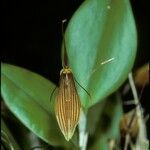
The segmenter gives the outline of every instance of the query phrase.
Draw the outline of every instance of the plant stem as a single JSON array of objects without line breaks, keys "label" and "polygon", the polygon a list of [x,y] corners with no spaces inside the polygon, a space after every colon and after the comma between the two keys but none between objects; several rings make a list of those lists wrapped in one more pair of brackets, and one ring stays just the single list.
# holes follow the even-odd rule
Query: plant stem
[{"label": "plant stem", "polygon": [[133,94],[134,100],[136,107],[136,114],[138,118],[139,132],[136,143],[136,149],[139,150],[140,150],[143,144],[143,143],[147,141],[146,134],[146,129],[144,121],[143,112],[141,106],[140,108],[140,104],[136,89],[133,78],[132,73],[129,73],[128,77],[131,88]]},{"label": "plant stem", "polygon": [[88,132],[87,134],[86,129],[87,121],[85,113],[82,111],[81,110],[81,114],[79,124],[79,144],[80,150],[86,150],[88,137]]},{"label": "plant stem", "polygon": [[127,150],[128,148],[130,137],[130,135],[128,133],[125,138],[125,143],[124,150]]},{"label": "plant stem", "polygon": [[134,99],[135,105],[139,104],[139,101],[137,93],[134,82],[133,77],[131,71],[128,76],[129,81],[133,95]]}]

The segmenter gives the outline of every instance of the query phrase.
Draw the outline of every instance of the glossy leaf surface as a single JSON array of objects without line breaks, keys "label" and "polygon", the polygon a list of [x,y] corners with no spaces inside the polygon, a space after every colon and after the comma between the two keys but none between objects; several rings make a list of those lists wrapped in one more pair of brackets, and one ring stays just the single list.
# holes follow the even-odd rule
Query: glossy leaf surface
[{"label": "glossy leaf surface", "polygon": [[[66,42],[70,65],[78,82],[91,94],[93,104],[89,103],[89,98],[86,93],[83,89],[79,87],[78,90],[79,91],[83,106],[87,107],[92,105],[98,102],[108,95],[116,90],[123,82],[126,78],[133,65],[134,59],[135,59],[137,39],[136,34],[136,30],[134,20],[131,9],[130,4],[128,0],[86,0],[80,7],[76,12],[72,18],[67,29],[66,38]],[[102,65],[101,63],[111,59],[111,61]]]},{"label": "glossy leaf surface", "polygon": [[39,75],[36,74],[25,69],[11,65],[6,64],[2,64],[1,67],[2,67],[1,71],[2,75],[1,77],[2,85],[1,89],[2,93],[2,96],[5,101],[5,102],[9,108],[22,123],[40,137],[47,142],[52,145],[64,145],[65,143],[64,137],[62,135],[58,127],[55,117],[52,112],[53,108],[53,104],[49,102],[50,96],[50,95],[55,86],[49,81]]}]

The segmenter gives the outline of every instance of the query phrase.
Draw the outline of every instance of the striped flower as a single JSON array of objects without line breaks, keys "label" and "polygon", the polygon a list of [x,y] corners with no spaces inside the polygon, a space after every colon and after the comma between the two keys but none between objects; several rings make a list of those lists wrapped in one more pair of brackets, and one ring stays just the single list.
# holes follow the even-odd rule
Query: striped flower
[{"label": "striped flower", "polygon": [[72,137],[74,133],[76,127],[79,121],[79,120],[81,105],[78,94],[76,89],[73,75],[71,70],[69,67],[65,67],[61,70],[60,75],[60,80],[58,93],[56,101],[55,110],[57,121],[62,132],[66,140],[69,141]]}]

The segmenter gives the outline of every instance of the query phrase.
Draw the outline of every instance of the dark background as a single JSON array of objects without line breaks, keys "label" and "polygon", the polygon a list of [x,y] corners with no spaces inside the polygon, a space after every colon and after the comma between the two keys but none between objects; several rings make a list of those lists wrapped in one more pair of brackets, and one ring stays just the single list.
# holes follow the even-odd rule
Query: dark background
[{"label": "dark background", "polygon": [[[59,77],[59,72],[61,68],[61,64],[60,53],[62,37],[61,32],[61,22],[65,17],[69,20],[75,11],[78,7],[84,0],[72,0],[38,1],[23,1],[15,0],[11,1],[3,0],[2,3],[2,13],[1,23],[2,25],[1,30],[2,34],[1,51],[1,61],[3,62],[12,64],[26,68],[44,76],[49,79],[55,83],[58,83]],[[144,64],[149,61],[149,56],[148,52],[150,48],[148,43],[149,37],[149,28],[148,17],[148,1],[138,0],[131,0],[131,3],[136,24],[137,28],[138,36],[138,50],[136,59],[133,71]],[[145,89],[142,95],[142,105],[148,114],[150,108],[148,104],[148,88]]]},{"label": "dark background", "polygon": [[[34,71],[46,77],[56,83],[58,82],[59,75],[59,71],[61,67],[60,55],[61,43],[62,39],[61,32],[61,22],[65,17],[69,20],[72,15],[78,7],[82,2],[82,0],[72,0],[38,1],[20,1],[15,0],[11,1],[3,0],[2,3],[2,22],[3,27],[1,29],[3,38],[2,45],[2,61],[24,67]],[[146,1],[138,0],[131,0],[131,3],[133,10],[137,27],[138,37],[138,51],[135,66],[136,67],[140,66],[146,62],[148,62],[148,51],[149,47],[148,38],[149,33],[148,12],[148,2],[146,5]]]},{"label": "dark background", "polygon": [[2,53],[2,61],[20,66],[27,68],[44,76],[56,83],[58,82],[59,74],[61,67],[61,61],[60,54],[62,38],[61,32],[61,21],[66,18],[69,20],[72,15],[77,8],[81,4],[82,0],[60,0],[50,1],[52,0],[46,1],[19,1],[15,0],[11,1],[4,0],[3,3],[3,22],[2,20],[3,25],[2,32],[3,32]]}]

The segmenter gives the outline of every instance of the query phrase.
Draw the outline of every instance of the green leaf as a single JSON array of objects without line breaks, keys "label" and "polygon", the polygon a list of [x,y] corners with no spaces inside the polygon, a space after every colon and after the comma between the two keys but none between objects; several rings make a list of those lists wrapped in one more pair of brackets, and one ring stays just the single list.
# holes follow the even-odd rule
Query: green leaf
[{"label": "green leaf", "polygon": [[[129,1],[127,0],[86,0],[79,8],[74,15],[69,23],[66,33],[66,43],[67,51],[69,58],[70,67],[72,68],[74,75],[78,82],[89,92],[92,97],[92,104],[90,103],[89,98],[86,93],[82,88],[78,86],[78,89],[81,100],[84,107],[88,107],[100,101],[107,96],[116,90],[125,80],[127,76],[133,65],[136,53],[136,47],[137,43],[136,30],[134,20]],[[114,59],[112,61],[103,65],[101,63],[110,59]]]},{"label": "green leaf", "polygon": [[7,64],[2,64],[1,67],[1,79],[2,87],[1,85],[2,96],[5,102],[9,108],[22,123],[37,135],[41,138],[48,143],[52,145],[66,145],[66,141],[65,141],[63,136],[58,127],[55,117],[52,112],[53,112],[53,99],[51,103],[49,102],[51,93],[55,86],[55,85],[46,79],[34,73],[22,68]]},{"label": "green leaf", "polygon": [[[89,145],[89,150],[108,150],[109,144],[109,143],[111,140],[117,143],[119,138],[120,133],[119,132],[119,124],[122,113],[122,105],[118,96],[111,96],[111,97],[91,107],[89,112],[88,115],[88,128],[89,134],[93,137],[92,141],[93,141],[91,145]],[[95,116],[99,116],[100,117],[95,117]],[[92,131],[91,129],[92,127]]]},{"label": "green leaf", "polygon": [[[13,114],[9,111],[7,106],[5,104],[3,100],[1,102],[1,109],[2,107],[1,115],[2,119],[6,121],[6,125],[9,125],[9,131],[13,133],[13,137],[18,144],[19,142],[19,146],[22,148],[27,149],[32,149],[30,148],[38,145],[39,145],[41,140],[39,140],[39,138],[32,132],[27,129]],[[2,125],[2,120],[1,123]],[[14,128],[15,126],[15,130]]]},{"label": "green leaf", "polygon": [[3,120],[2,118],[1,120],[1,138],[2,142],[5,142],[6,146],[10,148],[7,149],[16,150],[21,150],[19,146],[16,142],[16,141],[7,127],[4,121]]}]

